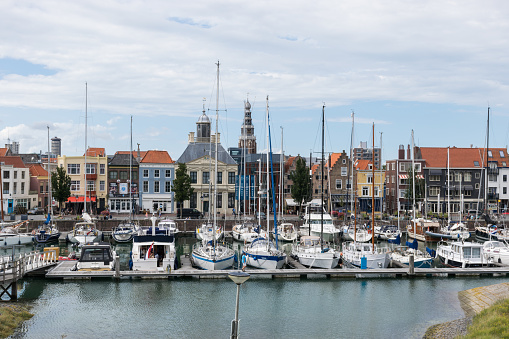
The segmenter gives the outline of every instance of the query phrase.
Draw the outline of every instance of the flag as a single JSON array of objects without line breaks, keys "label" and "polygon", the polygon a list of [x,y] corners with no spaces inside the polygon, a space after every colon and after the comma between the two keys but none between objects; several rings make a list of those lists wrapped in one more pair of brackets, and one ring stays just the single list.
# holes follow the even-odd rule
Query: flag
[{"label": "flag", "polygon": [[145,258],[146,259],[148,259],[150,256],[150,254],[153,250],[154,243],[153,242],[147,251]]}]

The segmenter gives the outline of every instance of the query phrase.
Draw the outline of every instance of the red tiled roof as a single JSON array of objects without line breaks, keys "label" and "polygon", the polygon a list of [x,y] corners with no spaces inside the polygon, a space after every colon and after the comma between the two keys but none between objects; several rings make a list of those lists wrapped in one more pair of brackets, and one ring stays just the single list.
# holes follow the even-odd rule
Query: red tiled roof
[{"label": "red tiled roof", "polygon": [[169,155],[167,151],[150,150],[146,152],[141,161],[141,163],[155,163],[159,164],[164,163],[168,164],[170,163],[174,163],[174,162]]},{"label": "red tiled roof", "polygon": [[8,152],[8,148],[0,148],[0,156],[6,156]]},{"label": "red tiled roof", "polygon": [[[330,167],[332,168],[333,168],[342,155],[344,153],[332,153],[330,157],[331,163],[332,165]],[[328,160],[326,166],[327,167],[329,167],[329,166]]]},{"label": "red tiled roof", "polygon": [[104,157],[106,156],[105,152],[105,148],[88,148],[87,152],[87,156],[98,157]]},{"label": "red tiled roof", "polygon": [[[127,151],[118,151],[114,154],[128,154],[131,152]],[[147,151],[140,151],[140,157],[142,158],[146,155]],[[138,156],[138,152],[136,151],[132,151],[132,155],[136,158]]]},{"label": "red tiled roof", "polygon": [[355,162],[354,165],[357,170],[368,170],[370,169],[369,166],[372,162],[371,160],[366,160],[360,159]]},{"label": "red tiled roof", "polygon": [[312,165],[311,170],[313,174],[314,174],[317,169],[319,168],[319,164],[314,164],[316,165]]},{"label": "red tiled roof", "polygon": [[20,156],[0,156],[0,163],[4,163],[6,165],[11,165],[16,168],[26,168]]},{"label": "red tiled roof", "polygon": [[[449,147],[451,148],[443,147],[420,147],[421,156],[426,162],[426,167],[431,168],[446,168],[448,159],[447,151],[449,148],[449,168],[474,168],[485,167],[485,163],[484,158],[486,157],[485,148],[463,148]],[[507,151],[505,148],[489,148],[492,154],[492,157],[488,158],[488,161],[496,161],[499,166],[503,167],[502,161],[506,161],[506,167],[509,162]],[[479,165],[475,166],[474,161],[478,161]]]},{"label": "red tiled roof", "polygon": [[31,176],[40,177],[47,177],[48,175],[48,171],[44,169],[42,165],[38,164],[33,164],[35,165],[31,165],[29,169],[30,173]]}]

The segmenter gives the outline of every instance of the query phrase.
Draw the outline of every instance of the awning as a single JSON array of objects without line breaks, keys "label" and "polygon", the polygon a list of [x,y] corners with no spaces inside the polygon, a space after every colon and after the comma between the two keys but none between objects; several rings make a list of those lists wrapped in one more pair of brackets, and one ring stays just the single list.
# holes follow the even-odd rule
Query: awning
[{"label": "awning", "polygon": [[473,186],[471,185],[465,185],[464,188],[465,191],[471,191],[473,190]]},{"label": "awning", "polygon": [[[84,202],[84,197],[82,196],[78,197],[69,197],[67,201],[68,202],[75,203]],[[91,202],[96,202],[96,197],[87,197],[86,201],[88,202],[93,201]]]},{"label": "awning", "polygon": [[298,206],[298,204],[293,200],[295,199],[285,199],[286,201],[287,206]]},{"label": "awning", "polygon": [[424,176],[419,174],[420,175],[416,175],[416,178],[419,179],[424,179]]},{"label": "awning", "polygon": [[408,179],[408,175],[406,174],[400,174],[399,177],[401,179]]},{"label": "awning", "polygon": [[430,169],[429,171],[430,175],[440,175],[442,174],[442,170],[438,169]]}]

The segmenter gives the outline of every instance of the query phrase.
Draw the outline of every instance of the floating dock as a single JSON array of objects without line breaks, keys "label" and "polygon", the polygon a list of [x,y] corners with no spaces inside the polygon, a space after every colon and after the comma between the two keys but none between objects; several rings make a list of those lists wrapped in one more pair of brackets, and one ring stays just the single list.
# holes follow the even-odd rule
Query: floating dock
[{"label": "floating dock", "polygon": [[[441,277],[480,276],[507,276],[509,272],[509,266],[469,268],[414,268],[413,273],[407,268],[365,269],[340,268],[334,269],[313,269],[295,265],[296,268],[267,270],[255,269],[245,269],[254,278],[266,279],[285,278],[295,278],[304,279],[316,277],[321,278],[403,278],[426,277],[424,278]],[[46,273],[46,278],[75,279],[112,278],[168,279],[190,278],[199,279],[216,279],[227,278],[229,273],[237,270],[228,270],[210,271],[197,269],[191,266],[189,257],[181,256],[182,267],[176,270],[166,271],[70,271],[77,261],[63,261]]]}]

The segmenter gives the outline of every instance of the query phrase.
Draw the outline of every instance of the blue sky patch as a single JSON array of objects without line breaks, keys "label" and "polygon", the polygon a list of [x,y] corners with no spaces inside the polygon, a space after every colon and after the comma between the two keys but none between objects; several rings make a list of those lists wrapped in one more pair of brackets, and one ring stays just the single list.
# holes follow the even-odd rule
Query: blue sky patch
[{"label": "blue sky patch", "polygon": [[0,78],[10,74],[15,74],[24,76],[35,75],[41,75],[48,76],[53,75],[58,72],[55,70],[48,69],[45,65],[35,64],[22,59],[2,58],[0,60]]},{"label": "blue sky patch", "polygon": [[194,20],[190,18],[171,17],[167,19],[170,21],[172,21],[181,24],[195,26],[208,29],[212,27],[210,24],[204,23],[195,22]]}]

